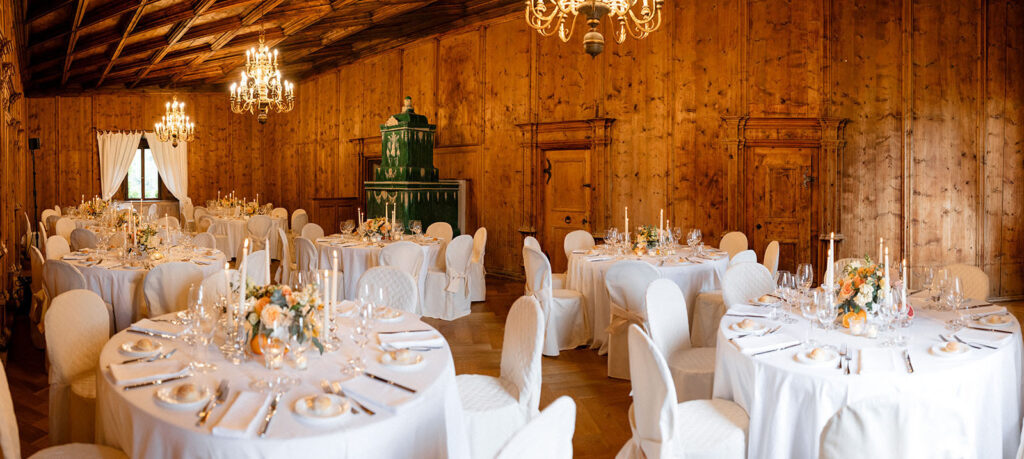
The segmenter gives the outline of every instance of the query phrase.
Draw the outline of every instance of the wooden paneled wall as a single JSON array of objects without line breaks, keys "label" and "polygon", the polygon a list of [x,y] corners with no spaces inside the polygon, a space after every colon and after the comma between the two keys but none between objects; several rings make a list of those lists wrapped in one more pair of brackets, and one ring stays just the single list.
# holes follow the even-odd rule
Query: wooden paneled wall
[{"label": "wooden paneled wall", "polygon": [[[0,102],[0,239],[9,251],[0,261],[0,293],[10,292],[11,283],[11,267],[17,263],[22,254],[21,239],[26,230],[21,212],[27,209],[30,214],[31,187],[29,179],[31,169],[30,158],[27,151],[26,118],[26,102],[21,74],[23,66],[21,32],[15,21],[20,14],[21,1],[0,0],[0,38],[10,40],[7,54],[0,58],[0,65],[12,64],[12,83],[0,89],[0,97],[8,99]],[[15,102],[11,104],[12,95]]]}]

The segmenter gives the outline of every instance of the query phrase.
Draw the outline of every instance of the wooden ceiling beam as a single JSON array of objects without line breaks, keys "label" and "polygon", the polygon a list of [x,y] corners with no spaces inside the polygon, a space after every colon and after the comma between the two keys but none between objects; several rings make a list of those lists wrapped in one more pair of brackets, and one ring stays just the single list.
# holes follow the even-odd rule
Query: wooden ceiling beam
[{"label": "wooden ceiling beam", "polygon": [[146,5],[151,0],[142,0],[129,22],[126,26],[118,43],[110,57],[109,61],[102,72],[95,87],[99,87],[107,77],[124,48],[127,41],[143,15]]},{"label": "wooden ceiling beam", "polygon": [[142,70],[139,75],[137,80],[129,87],[133,88],[141,81],[142,81],[153,67],[160,62],[169,51],[185,34],[189,29],[217,0],[199,0],[194,6],[192,16],[176,25],[167,39],[167,45],[158,50],[151,60],[150,65]]},{"label": "wooden ceiling beam", "polygon": [[61,80],[61,85],[66,84],[69,74],[70,66],[74,57],[73,51],[78,38],[79,28],[82,22],[89,0],[78,0],[70,31]]},{"label": "wooden ceiling beam", "polygon": [[31,23],[46,15],[72,4],[75,0],[55,0],[45,3],[42,1],[36,0],[31,2],[32,6],[41,5],[34,9],[29,9],[26,13],[26,18],[25,23]]},{"label": "wooden ceiling beam", "polygon": [[86,28],[110,18],[118,16],[127,12],[137,10],[147,0],[117,0],[98,7],[86,13],[82,21],[81,28]]},{"label": "wooden ceiling beam", "polygon": [[297,54],[289,54],[286,58],[289,63],[318,60],[321,54],[329,53],[328,49],[335,43],[340,40],[358,33],[372,27],[377,23],[384,22],[420,8],[426,7],[432,3],[431,1],[423,1],[415,3],[408,3],[400,5],[393,5],[386,7],[381,13],[371,15],[371,22],[364,25],[358,25],[336,30],[324,35],[320,46],[311,48]]}]

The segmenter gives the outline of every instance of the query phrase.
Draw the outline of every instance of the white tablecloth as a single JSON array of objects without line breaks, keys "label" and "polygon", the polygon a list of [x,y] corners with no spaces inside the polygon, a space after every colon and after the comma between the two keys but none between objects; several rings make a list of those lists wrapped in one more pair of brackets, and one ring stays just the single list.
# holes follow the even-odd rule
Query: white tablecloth
[{"label": "white tablecloth", "polygon": [[[606,260],[591,261],[587,259],[597,255],[571,254],[566,275],[566,288],[580,292],[584,296],[586,307],[585,321],[591,348],[599,349],[600,354],[607,352],[608,336],[607,328],[610,321],[610,298],[604,283],[606,272],[617,261],[628,259],[635,260],[635,256],[616,256]],[[722,257],[715,260],[703,260],[699,263],[674,263],[668,262],[659,267],[659,258],[645,256],[642,259],[656,266],[663,278],[671,279],[680,287],[686,300],[688,316],[692,318],[694,302],[698,293],[702,291],[718,289],[728,263],[728,257]],[[679,254],[669,258],[678,260]]]},{"label": "white tablecloth", "polygon": [[[741,405],[750,416],[747,457],[768,458],[818,457],[819,439],[824,426],[841,407],[860,400],[887,394],[908,393],[921,398],[952,403],[964,411],[967,428],[974,429],[976,458],[1014,457],[1020,439],[1022,342],[1019,325],[1013,325],[1014,335],[998,350],[973,350],[961,359],[933,356],[928,349],[939,342],[938,333],[949,333],[943,326],[951,313],[919,310],[911,326],[903,330],[910,335],[909,350],[915,372],[909,375],[900,359],[891,372],[845,375],[834,367],[813,367],[797,362],[794,357],[800,347],[754,357],[744,355],[727,339],[737,333],[725,329],[742,318],[725,316],[719,329],[713,397],[732,400]],[[880,342],[834,330],[827,341],[835,345],[846,343],[852,349],[880,347]],[[807,332],[807,322],[801,318],[793,325],[784,325],[781,331],[803,340]],[[857,373],[859,351],[851,362],[852,373]],[[815,336],[819,341],[824,337],[819,329]]]},{"label": "white tablecloth", "polygon": [[[354,246],[341,247],[345,244],[341,238],[330,242],[316,241],[320,254],[319,269],[327,269],[331,267],[333,254],[338,252],[339,262],[339,267],[344,273],[344,299],[356,300],[359,293],[357,289],[358,280],[366,270],[379,265],[379,258],[382,247],[368,243],[360,243]],[[417,279],[421,303],[425,286],[426,273],[431,269],[438,269],[440,244],[435,242],[425,242],[420,245],[424,253],[424,262]],[[386,245],[390,242],[384,241],[381,245]]]},{"label": "white tablecloth", "polygon": [[[119,448],[134,458],[259,458],[468,458],[468,446],[451,353],[448,347],[421,353],[426,359],[426,365],[417,371],[394,371],[377,364],[380,353],[371,343],[366,352],[370,372],[413,388],[419,392],[398,407],[395,415],[380,411],[375,415],[349,415],[337,425],[311,426],[298,419],[293,410],[295,400],[308,395],[321,393],[320,379],[340,380],[345,377],[340,370],[354,349],[349,339],[341,351],[320,356],[314,348],[309,354],[309,370],[297,371],[286,365],[281,371],[302,381],[281,397],[277,412],[264,438],[228,438],[212,435],[211,430],[227,410],[227,404],[216,407],[204,427],[196,427],[196,410],[174,411],[158,405],[154,395],[157,386],[125,391],[115,385],[106,366],[127,359],[118,349],[123,343],[136,340],[141,336],[122,332],[111,338],[101,354],[97,384],[97,438],[100,443]],[[190,377],[187,381],[215,387],[221,379],[228,379],[231,390],[230,403],[238,390],[250,390],[253,378],[271,376],[258,358],[236,366],[220,358],[219,351],[211,349],[210,353],[219,369],[212,373]],[[408,314],[401,323],[377,324],[378,331],[430,328]],[[180,349],[173,358],[188,361],[189,348],[179,341],[157,340]]]},{"label": "white tablecloth", "polygon": [[[212,222],[208,231],[216,235],[224,236],[223,240],[218,238],[218,249],[225,253],[228,258],[238,258],[238,251],[247,235],[247,217],[216,217],[211,215]],[[278,229],[282,228],[287,231],[288,226],[287,218],[272,218],[272,223],[270,231],[270,250],[272,259],[280,259],[280,241]]]},{"label": "white tablecloth", "polygon": [[[121,262],[113,255],[96,254],[103,259],[101,263],[89,266],[83,261],[67,260],[76,266],[84,275],[88,289],[98,294],[104,301],[112,304],[114,312],[116,330],[121,330],[128,327],[133,322],[141,319],[145,310],[145,299],[143,289],[143,283],[148,270],[144,268],[131,269],[120,266]],[[223,253],[213,249],[209,264],[196,264],[206,276],[222,271],[226,260]],[[167,251],[167,257],[157,263],[178,261],[206,256],[206,249],[199,249],[194,252],[184,252],[184,249],[177,248]]]}]

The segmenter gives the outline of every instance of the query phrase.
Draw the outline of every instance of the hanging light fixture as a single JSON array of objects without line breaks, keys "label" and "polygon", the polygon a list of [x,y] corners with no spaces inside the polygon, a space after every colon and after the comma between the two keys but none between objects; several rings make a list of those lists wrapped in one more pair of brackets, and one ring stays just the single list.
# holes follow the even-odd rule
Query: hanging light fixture
[{"label": "hanging light fixture", "polygon": [[252,48],[246,52],[246,61],[245,68],[242,73],[240,83],[232,83],[231,90],[231,108],[233,112],[240,113],[247,112],[257,114],[258,120],[261,124],[266,122],[269,112],[272,108],[281,113],[292,111],[294,104],[294,87],[292,83],[282,80],[278,67],[277,58],[278,54],[276,49],[272,51],[265,45],[263,32],[261,30],[258,48]]},{"label": "hanging light fixture", "polygon": [[603,16],[608,16],[613,23],[614,36],[616,43],[622,43],[628,35],[640,40],[660,27],[664,0],[526,0],[526,18],[529,25],[544,36],[558,35],[563,42],[567,42],[572,34],[577,14],[583,14],[590,29],[583,38],[585,52],[595,57],[604,50],[604,36],[597,30]]},{"label": "hanging light fixture", "polygon": [[155,132],[159,140],[166,142],[171,141],[173,147],[177,147],[179,142],[191,142],[194,138],[194,123],[190,122],[189,117],[184,114],[184,102],[178,102],[175,95],[172,102],[166,103],[166,112],[161,121],[155,124]]}]

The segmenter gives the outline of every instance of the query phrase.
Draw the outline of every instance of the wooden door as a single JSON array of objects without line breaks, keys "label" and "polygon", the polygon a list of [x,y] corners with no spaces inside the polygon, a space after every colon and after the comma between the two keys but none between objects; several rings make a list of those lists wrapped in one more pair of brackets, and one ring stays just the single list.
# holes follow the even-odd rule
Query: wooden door
[{"label": "wooden door", "polygon": [[542,164],[544,169],[541,179],[544,185],[542,226],[540,234],[542,247],[550,258],[553,272],[565,272],[567,265],[567,260],[564,253],[563,242],[565,235],[575,230],[582,229],[591,232],[590,150],[548,150],[544,152]]},{"label": "wooden door", "polygon": [[779,242],[780,248],[779,270],[794,271],[798,263],[813,263],[816,235],[814,208],[817,170],[815,158],[818,149],[791,147],[752,147],[747,150],[746,158],[748,169],[746,223],[751,246],[761,258],[768,243],[774,240]]}]

